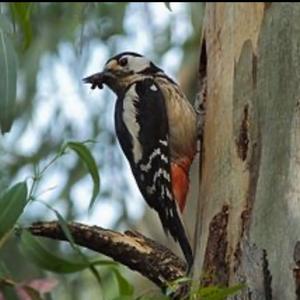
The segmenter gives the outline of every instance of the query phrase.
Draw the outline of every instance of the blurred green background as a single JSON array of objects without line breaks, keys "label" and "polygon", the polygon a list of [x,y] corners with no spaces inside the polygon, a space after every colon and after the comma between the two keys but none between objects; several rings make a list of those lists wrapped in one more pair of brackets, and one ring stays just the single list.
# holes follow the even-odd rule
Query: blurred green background
[{"label": "blurred green background", "polygon": [[[106,60],[120,51],[132,51],[144,54],[160,66],[172,77],[177,79],[192,103],[197,91],[197,79],[201,26],[203,15],[203,3],[168,3],[152,3],[0,3],[0,34],[3,29],[3,15],[11,27],[8,36],[12,41],[18,61],[16,106],[13,125],[10,131],[0,137],[0,186],[2,191],[15,182],[27,179],[29,187],[36,168],[42,168],[55,156],[64,142],[71,140],[79,141],[94,140],[88,146],[97,162],[101,179],[101,190],[92,213],[88,214],[89,201],[93,186],[91,179],[82,162],[76,155],[69,153],[63,156],[52,165],[41,179],[35,193],[36,199],[46,203],[60,212],[66,219],[121,230],[130,228],[138,230],[149,236],[159,240],[165,239],[159,222],[155,214],[147,208],[135,185],[128,166],[117,142],[114,131],[113,117],[115,97],[108,89],[91,91],[81,80],[85,76],[100,71]],[[58,283],[47,299],[112,299],[116,298],[115,281],[109,267],[97,267],[102,279],[101,287],[89,270],[66,275],[59,275],[41,270],[20,253],[18,236],[12,235],[0,250],[0,259],[11,276],[18,282],[35,278],[54,277],[58,279]],[[19,223],[25,226],[38,220],[54,220],[57,216],[40,202],[34,201],[28,205]],[[137,274],[120,267],[121,272],[135,287],[136,297],[145,293],[152,293],[156,288]],[[59,249],[67,256],[73,255],[67,245],[47,241],[49,249]]]}]

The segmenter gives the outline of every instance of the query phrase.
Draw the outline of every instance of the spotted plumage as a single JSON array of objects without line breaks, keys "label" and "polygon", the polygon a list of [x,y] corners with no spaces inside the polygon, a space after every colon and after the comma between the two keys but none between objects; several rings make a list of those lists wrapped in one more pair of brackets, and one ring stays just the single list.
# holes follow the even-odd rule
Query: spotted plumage
[{"label": "spotted plumage", "polygon": [[149,206],[157,211],[165,231],[170,233],[175,240],[179,242],[190,269],[193,261],[192,250],[181,217],[181,213],[184,209],[189,182],[188,175],[189,169],[196,151],[196,116],[192,107],[176,83],[170,78],[158,67],[145,57],[132,52],[125,52],[115,56],[108,60],[102,73],[98,73],[85,79],[85,81],[101,88],[104,83],[117,94],[115,113],[115,124],[117,136],[123,151],[130,164],[134,176],[141,192]]}]

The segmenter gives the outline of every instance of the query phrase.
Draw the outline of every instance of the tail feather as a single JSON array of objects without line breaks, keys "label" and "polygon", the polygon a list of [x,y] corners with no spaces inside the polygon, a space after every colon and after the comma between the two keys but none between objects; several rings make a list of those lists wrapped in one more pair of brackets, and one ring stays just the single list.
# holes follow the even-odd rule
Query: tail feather
[{"label": "tail feather", "polygon": [[180,246],[186,260],[188,267],[188,272],[189,272],[193,264],[194,259],[192,249],[188,238],[186,232],[185,227],[177,204],[174,200],[172,207],[168,210],[168,215],[160,216],[164,230],[166,234],[170,233],[174,240],[179,243]]}]

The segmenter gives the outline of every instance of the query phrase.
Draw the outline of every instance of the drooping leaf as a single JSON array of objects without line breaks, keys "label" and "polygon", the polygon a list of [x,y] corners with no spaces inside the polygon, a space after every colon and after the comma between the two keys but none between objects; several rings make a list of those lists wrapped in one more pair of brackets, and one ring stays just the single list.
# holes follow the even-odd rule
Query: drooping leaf
[{"label": "drooping leaf", "polygon": [[128,280],[122,275],[118,269],[112,269],[114,273],[115,277],[117,281],[119,292],[120,297],[132,297],[134,293],[134,288],[132,284],[128,282]]},{"label": "drooping leaf", "polygon": [[32,38],[32,26],[30,17],[34,3],[30,2],[25,2],[27,3],[21,2],[18,2],[14,3],[10,3],[10,5],[9,6],[16,22],[18,23],[20,29],[23,33],[23,45],[24,49],[27,49],[31,42]]},{"label": "drooping leaf", "polygon": [[58,219],[59,224],[62,230],[66,236],[71,245],[73,249],[77,250],[78,248],[68,227],[68,225],[64,218],[63,217],[58,211],[53,209],[53,210],[56,215],[56,216]]},{"label": "drooping leaf", "polygon": [[170,4],[170,2],[164,2],[164,3],[166,7],[169,11],[172,11]]},{"label": "drooping leaf", "polygon": [[5,263],[3,262],[5,261],[0,261],[0,278],[6,277],[10,276],[10,273]]},{"label": "drooping leaf", "polygon": [[15,282],[9,278],[0,276],[0,300],[19,300],[16,290],[15,291],[16,282]]},{"label": "drooping leaf", "polygon": [[18,219],[22,213],[27,203],[27,186],[25,182],[22,182],[15,185],[3,194],[0,198],[0,244],[3,244],[3,240],[7,236],[9,232],[14,226]]},{"label": "drooping leaf", "polygon": [[12,43],[10,35],[6,32],[10,29],[5,18],[1,14],[0,29],[0,68],[1,72],[0,79],[0,127],[2,134],[10,131],[13,122],[15,111],[16,93],[17,71],[17,57],[16,52]]},{"label": "drooping leaf", "polygon": [[48,250],[42,245],[43,244],[28,231],[23,231],[21,237],[21,250],[25,256],[29,258],[33,262],[43,269],[54,272],[59,273],[68,273],[77,272],[83,270],[90,265],[86,263],[81,261],[70,261],[72,260],[62,258],[54,254]]},{"label": "drooping leaf", "polygon": [[59,256],[47,250],[45,246],[35,237],[28,231],[24,230],[22,233],[20,246],[24,256],[28,257],[29,259],[43,269],[57,273],[69,273],[81,271],[92,266],[101,265],[99,266],[115,265],[115,262],[103,260],[87,258],[85,259],[80,258],[75,260],[66,259]]},{"label": "drooping leaf", "polygon": [[89,207],[89,211],[92,208],[95,202],[96,198],[99,193],[100,189],[100,178],[96,162],[90,151],[83,143],[77,142],[69,142],[68,141],[67,146],[68,147],[77,153],[77,154],[84,163],[86,166],[93,180],[93,185],[94,183],[92,197],[90,201]]},{"label": "drooping leaf", "polygon": [[10,237],[11,233],[12,230],[7,231],[1,238],[0,241],[0,248],[5,244],[9,237]]},{"label": "drooping leaf", "polygon": [[0,295],[0,300],[20,300],[14,287],[1,284]]},{"label": "drooping leaf", "polygon": [[66,236],[72,247],[81,257],[84,262],[88,265],[90,270],[95,277],[99,284],[101,285],[101,279],[100,275],[98,271],[95,267],[93,263],[89,260],[89,258],[84,255],[84,254],[76,244],[70,231],[67,223],[61,214],[56,210],[54,210],[55,213],[58,219],[59,223],[60,226]]}]

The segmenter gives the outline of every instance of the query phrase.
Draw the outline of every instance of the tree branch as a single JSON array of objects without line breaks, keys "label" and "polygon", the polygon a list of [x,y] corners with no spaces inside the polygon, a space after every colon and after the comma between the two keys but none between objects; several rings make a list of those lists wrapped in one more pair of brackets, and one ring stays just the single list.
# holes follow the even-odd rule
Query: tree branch
[{"label": "tree branch", "polygon": [[[169,283],[181,277],[185,276],[186,272],[186,265],[184,261],[167,248],[148,238],[137,232],[127,231],[123,234],[115,231],[109,230],[96,226],[92,226],[76,223],[69,223],[69,229],[76,244],[105,255],[126,266],[138,272],[147,278],[152,281],[162,289],[166,288]],[[41,236],[58,240],[68,241],[58,222],[39,222],[31,225],[28,229],[33,235]]]}]

